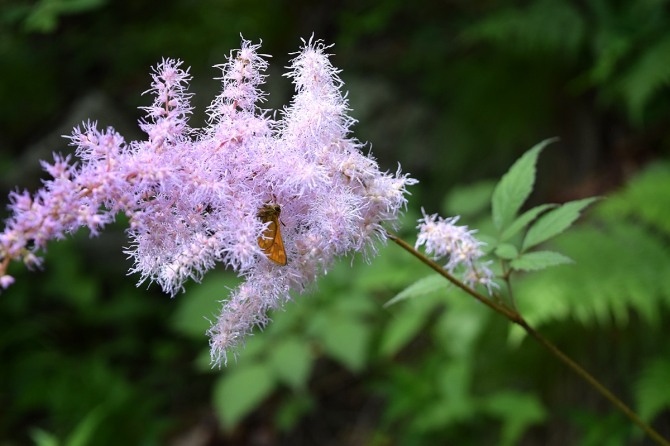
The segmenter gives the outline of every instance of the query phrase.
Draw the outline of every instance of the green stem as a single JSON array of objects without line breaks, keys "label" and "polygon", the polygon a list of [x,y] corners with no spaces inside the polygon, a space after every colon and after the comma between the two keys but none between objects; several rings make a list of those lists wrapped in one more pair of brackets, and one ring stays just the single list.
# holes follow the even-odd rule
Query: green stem
[{"label": "green stem", "polygon": [[518,311],[511,284],[510,274],[510,270],[506,261],[501,261],[502,275],[502,279],[504,280],[507,290],[509,302],[511,307],[516,311]]},{"label": "green stem", "polygon": [[572,370],[600,393],[659,445],[670,446],[670,442],[663,437],[659,433],[646,423],[629,407],[593,376],[528,324],[524,318],[516,311],[509,308],[492,300],[464,284],[446,271],[443,267],[420,252],[403,240],[391,233],[387,232],[387,237],[393,241],[453,284],[493,310],[504,316],[513,323],[517,324],[546,349]]}]

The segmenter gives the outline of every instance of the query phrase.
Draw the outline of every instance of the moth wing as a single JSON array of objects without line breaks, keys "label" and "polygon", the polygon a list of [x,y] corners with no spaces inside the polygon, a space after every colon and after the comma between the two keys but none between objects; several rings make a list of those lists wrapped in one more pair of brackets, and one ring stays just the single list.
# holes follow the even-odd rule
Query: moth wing
[{"label": "moth wing", "polygon": [[275,228],[275,235],[273,243],[269,247],[266,251],[266,254],[269,259],[281,265],[286,265],[287,259],[282,237],[280,232],[279,225],[275,222],[273,222]]},{"label": "moth wing", "polygon": [[269,223],[267,227],[264,231],[261,237],[258,238],[258,244],[261,249],[268,255],[269,251],[275,243],[278,235],[279,227],[275,219],[272,219],[267,222]]}]

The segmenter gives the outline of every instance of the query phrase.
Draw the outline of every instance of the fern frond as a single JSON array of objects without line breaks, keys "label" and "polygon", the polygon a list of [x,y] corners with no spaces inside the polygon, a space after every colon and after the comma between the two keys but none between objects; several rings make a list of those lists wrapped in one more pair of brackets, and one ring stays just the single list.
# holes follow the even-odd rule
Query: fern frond
[{"label": "fern frond", "polygon": [[663,232],[666,236],[670,234],[670,163],[660,162],[650,166],[630,182],[623,190],[608,198],[597,209],[600,217],[613,221],[628,218],[641,222]]},{"label": "fern frond", "polygon": [[653,94],[663,87],[670,85],[670,36],[666,36],[665,38],[649,46],[638,59],[636,62],[631,64],[629,69],[622,82],[621,91],[627,104],[629,113],[633,119],[639,121],[642,117],[643,112],[645,107],[650,100]]},{"label": "fern frond", "polygon": [[525,52],[534,51],[562,52],[572,55],[577,53],[584,39],[585,29],[584,19],[574,7],[566,2],[551,0],[544,0],[530,3],[528,7],[523,9],[509,9],[487,15],[481,20],[468,28],[464,34],[465,40],[486,42],[508,50]]},{"label": "fern frond", "polygon": [[659,324],[659,306],[670,307],[670,251],[652,234],[643,228],[627,223],[617,223],[602,229],[583,226],[575,229],[556,240],[552,247],[574,259],[576,265],[562,266],[547,270],[541,274],[524,276],[516,285],[517,302],[523,315],[535,326],[554,320],[574,319],[585,325],[602,324],[626,324],[631,309],[639,313],[644,320],[653,325]]},{"label": "fern frond", "polygon": [[649,422],[664,409],[670,409],[670,359],[665,356],[660,356],[647,362],[643,370],[639,379],[635,385],[635,396],[637,409],[641,418]]}]

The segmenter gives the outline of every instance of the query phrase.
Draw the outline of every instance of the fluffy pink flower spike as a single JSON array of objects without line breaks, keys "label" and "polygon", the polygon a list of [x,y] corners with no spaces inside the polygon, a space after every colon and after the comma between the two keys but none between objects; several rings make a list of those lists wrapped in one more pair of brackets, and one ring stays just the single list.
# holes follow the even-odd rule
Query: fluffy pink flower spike
[{"label": "fluffy pink flower spike", "polygon": [[[280,306],[294,291],[301,292],[331,265],[335,258],[355,252],[375,253],[374,241],[386,239],[382,224],[394,222],[406,203],[406,187],[417,182],[400,173],[381,172],[374,158],[361,152],[362,144],[350,136],[353,121],[341,90],[342,84],[320,41],[305,42],[286,75],[295,83],[295,96],[278,121],[257,105],[265,99],[260,88],[265,79],[266,60],[258,52],[259,46],[243,40],[241,49],[233,53],[221,67],[222,92],[210,105],[207,126],[199,129],[189,127],[190,95],[186,89],[191,77],[178,60],[165,59],[155,68],[150,92],[155,98],[140,125],[147,139],[128,143],[112,129],[99,130],[94,122],[75,129],[70,139],[79,161],[56,155],[52,164],[42,163],[51,178],[34,194],[14,192],[10,196],[11,215],[0,238],[0,286],[7,288],[14,280],[6,272],[10,260],[21,260],[29,267],[40,265],[38,254],[49,242],[86,225],[94,236],[121,211],[128,216],[130,245],[126,252],[135,261],[131,272],[139,273],[141,282],[157,282],[165,292],[175,295],[188,279],[198,280],[219,262],[240,274],[246,280],[232,292],[209,331],[212,360],[215,365],[227,362],[227,352],[238,347],[254,326],[266,324],[266,310]],[[287,258],[285,267],[269,260],[257,242],[271,224],[258,217],[259,210],[270,203],[281,208],[281,230]]]},{"label": "fluffy pink flower spike", "polygon": [[498,288],[498,284],[494,280],[494,273],[489,269],[490,262],[480,261],[484,254],[482,248],[485,244],[474,237],[475,230],[470,230],[465,226],[456,226],[459,216],[444,219],[436,214],[429,215],[422,209],[423,216],[417,227],[419,234],[415,245],[416,249],[424,245],[425,252],[436,260],[446,258],[447,262],[444,267],[449,273],[462,272],[462,281],[472,288],[477,284],[485,286],[491,295],[493,288]]}]

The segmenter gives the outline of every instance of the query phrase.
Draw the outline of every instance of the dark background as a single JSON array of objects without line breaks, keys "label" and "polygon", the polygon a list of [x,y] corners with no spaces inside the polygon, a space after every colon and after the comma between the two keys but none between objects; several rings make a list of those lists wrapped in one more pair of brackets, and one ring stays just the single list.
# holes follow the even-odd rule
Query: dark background
[{"label": "dark background", "polygon": [[[581,276],[564,266],[537,282],[521,280],[522,290],[560,289],[573,298],[557,310],[537,310],[539,327],[669,435],[670,369],[667,344],[670,213],[670,131],[670,12],[667,1],[546,0],[530,1],[268,1],[201,1],[5,0],[0,7],[0,191],[39,187],[39,161],[69,150],[62,136],[86,119],[113,126],[129,140],[143,138],[135,123],[152,99],[140,94],[149,88],[150,68],[164,57],[180,58],[192,69],[195,112],[190,125],[202,126],[205,109],[219,89],[217,65],[244,39],[263,42],[261,53],[271,54],[268,108],[279,109],[291,100],[291,84],[281,74],[303,39],[318,38],[332,44],[333,64],[341,69],[360,140],[368,142],[383,169],[395,170],[398,163],[421,183],[413,188],[404,230],[410,240],[419,210],[464,215],[463,222],[486,229],[480,198],[523,152],[542,139],[557,135],[561,140],[543,151],[533,202],[561,202],[596,195],[611,197],[590,213],[581,237],[565,240],[562,247],[578,259]],[[50,438],[65,444],[260,444],[649,444],[592,390],[533,344],[510,345],[505,321],[455,303],[426,303],[427,307],[382,309],[383,302],[427,272],[390,246],[370,266],[346,260],[312,292],[272,318],[286,321],[273,338],[271,328],[258,335],[260,350],[239,352],[240,361],[221,371],[207,367],[206,317],[210,317],[235,281],[220,270],[172,301],[154,287],[135,289],[136,277],[128,277],[122,218],[101,237],[91,240],[85,231],[49,247],[44,271],[29,273],[16,264],[10,271],[18,282],[0,297],[0,445],[47,444]],[[228,393],[237,366],[244,386],[259,391],[256,397]],[[288,330],[293,342],[282,361],[267,358]],[[404,329],[406,340],[393,349],[384,340]],[[300,373],[266,365],[279,363],[300,368]],[[393,321],[404,321],[412,328],[398,329]],[[604,234],[603,245],[587,234]]]}]

